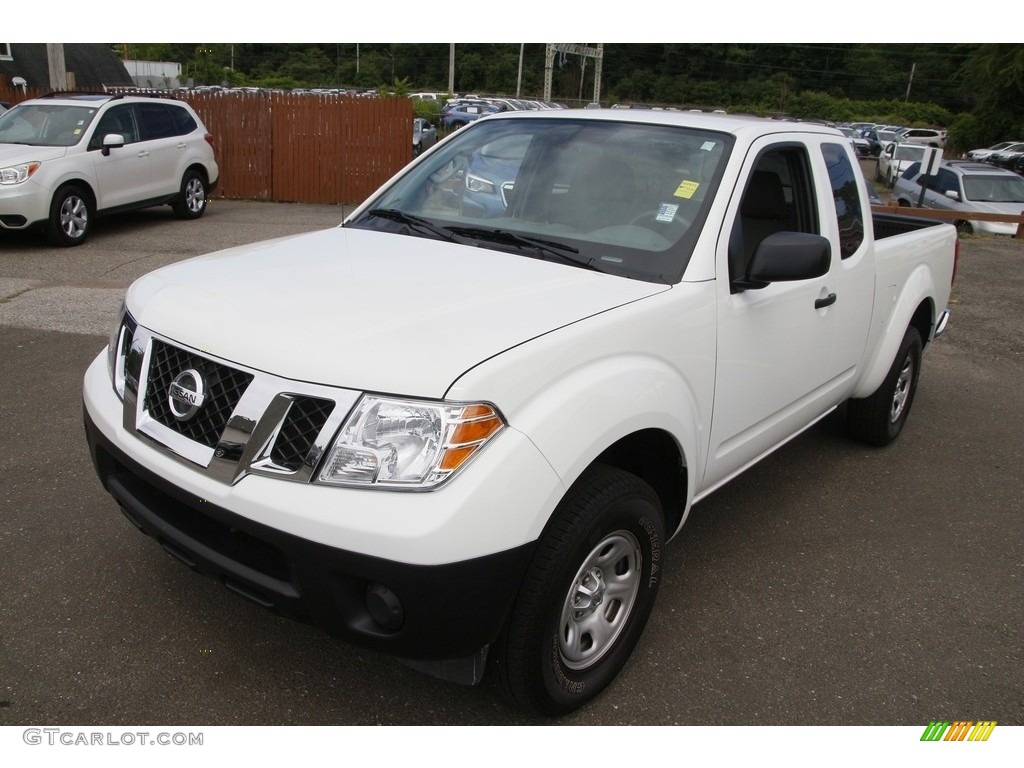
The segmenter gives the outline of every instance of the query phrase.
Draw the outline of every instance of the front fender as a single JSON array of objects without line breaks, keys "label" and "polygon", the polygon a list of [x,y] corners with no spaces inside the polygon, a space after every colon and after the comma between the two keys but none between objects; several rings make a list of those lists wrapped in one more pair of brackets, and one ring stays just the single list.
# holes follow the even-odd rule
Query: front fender
[{"label": "front fender", "polygon": [[[645,430],[657,430],[672,437],[687,468],[686,506],[694,496],[696,480],[703,475],[713,399],[715,352],[713,282],[696,286],[674,286],[672,290],[580,321],[503,353],[464,375],[447,394],[455,400],[486,400],[496,404],[513,428],[533,443],[567,489],[607,449],[624,438]],[[553,510],[543,510],[530,522],[531,530],[539,535]]]}]

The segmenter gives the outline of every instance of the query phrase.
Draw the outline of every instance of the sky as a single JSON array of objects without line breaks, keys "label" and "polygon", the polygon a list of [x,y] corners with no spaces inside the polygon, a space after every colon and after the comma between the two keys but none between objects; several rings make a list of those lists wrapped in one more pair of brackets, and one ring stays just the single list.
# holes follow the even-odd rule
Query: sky
[{"label": "sky", "polygon": [[[884,6],[864,5],[861,10],[847,2],[827,4],[821,0],[776,0],[770,3],[652,3],[624,5],[628,13],[607,13],[605,4],[518,0],[514,5],[516,18],[510,19],[506,8],[496,24],[496,6],[463,0],[429,3],[392,0],[386,15],[379,4],[330,3],[323,0],[290,0],[286,5],[269,5],[270,13],[255,11],[257,5],[208,0],[204,3],[142,4],[126,13],[124,3],[92,3],[84,14],[80,3],[63,0],[35,3],[15,0],[4,12],[4,27],[13,42],[174,42],[204,40],[210,42],[324,42],[334,37],[336,42],[536,42],[578,40],[626,42],[1017,42],[1019,26],[969,23],[961,13],[901,14],[899,24],[885,24]],[[990,0],[985,6],[985,18],[996,18],[1004,7],[1008,18],[1017,18],[1016,7],[1005,0]]]}]

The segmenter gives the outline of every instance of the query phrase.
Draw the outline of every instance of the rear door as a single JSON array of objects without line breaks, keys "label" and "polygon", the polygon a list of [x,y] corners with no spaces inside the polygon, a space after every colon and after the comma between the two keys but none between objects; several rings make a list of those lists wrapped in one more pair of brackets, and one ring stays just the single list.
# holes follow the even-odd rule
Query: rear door
[{"label": "rear door", "polygon": [[[172,104],[155,101],[151,103],[137,103],[135,107],[140,120],[143,143],[151,155],[153,184],[151,197],[162,197],[172,195],[179,191],[188,152],[188,140],[185,134],[195,129],[196,125],[186,110]],[[185,130],[189,121],[191,125],[190,130]]]}]

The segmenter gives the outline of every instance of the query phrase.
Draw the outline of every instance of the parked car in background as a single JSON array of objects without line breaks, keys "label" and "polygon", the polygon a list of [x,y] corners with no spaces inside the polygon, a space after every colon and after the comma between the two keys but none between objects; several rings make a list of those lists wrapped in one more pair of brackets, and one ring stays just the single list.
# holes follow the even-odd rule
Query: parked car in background
[{"label": "parked car in background", "polygon": [[412,139],[413,155],[415,157],[435,144],[437,140],[437,132],[435,127],[427,120],[423,118],[413,118],[413,135]]},{"label": "parked car in background", "polygon": [[865,177],[863,180],[869,204],[875,206],[881,206],[885,205],[885,200],[884,202],[871,182],[870,183]]},{"label": "parked car in background", "polygon": [[1024,155],[1024,142],[1011,144],[1011,145],[989,155],[985,161],[994,165],[1005,168],[1011,168],[1015,167],[1018,159]]},{"label": "parked car in background", "polygon": [[965,155],[966,159],[974,161],[986,161],[990,159],[993,154],[1007,149],[1012,145],[1021,142],[1009,141],[1003,141],[989,147],[970,150]]},{"label": "parked car in background", "polygon": [[853,145],[858,156],[869,156],[871,153],[871,146],[868,140],[863,137],[860,132],[852,128],[838,128],[850,141]]},{"label": "parked car in background", "polygon": [[42,227],[53,245],[78,246],[87,239],[97,214],[169,204],[178,218],[193,219],[202,215],[220,175],[213,148],[213,138],[193,109],[186,103],[164,98],[100,94],[54,95],[24,101],[0,116],[0,229],[21,230]]},{"label": "parked car in background", "polygon": [[1017,223],[984,221],[969,218],[970,213],[986,213],[1019,215],[1024,208],[1024,179],[1016,173],[987,164],[957,160],[941,162],[935,175],[924,177],[920,172],[920,163],[913,163],[895,183],[893,196],[899,205],[917,207],[923,188],[924,196],[920,207],[963,212],[965,217],[955,223],[964,232],[980,232],[1013,236],[1017,230]]},{"label": "parked car in background", "polygon": [[870,146],[870,154],[875,157],[879,157],[884,148],[889,144],[896,143],[899,141],[899,137],[895,132],[881,129],[868,129],[863,132],[863,136]]},{"label": "parked car in background", "polygon": [[879,156],[876,174],[876,180],[881,181],[891,187],[899,176],[913,163],[922,161],[926,147],[924,145],[896,143],[887,145]]},{"label": "parked car in background", "polygon": [[499,108],[485,103],[477,104],[457,104],[445,107],[440,114],[442,126],[446,129],[456,129],[464,126],[485,115],[499,113]]},{"label": "parked car in background", "polygon": [[908,128],[901,133],[899,141],[902,143],[917,144],[934,147],[944,147],[946,139],[947,132],[944,130],[925,128]]}]

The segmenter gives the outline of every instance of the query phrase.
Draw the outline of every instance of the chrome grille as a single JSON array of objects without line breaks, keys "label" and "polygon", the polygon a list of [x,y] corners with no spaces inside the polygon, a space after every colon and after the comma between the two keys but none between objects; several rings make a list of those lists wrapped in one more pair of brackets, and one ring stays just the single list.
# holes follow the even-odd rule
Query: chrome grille
[{"label": "chrome grille", "polygon": [[[145,402],[145,407],[153,419],[184,436],[210,448],[216,446],[233,411],[252,380],[253,376],[161,342],[153,340]],[[189,369],[196,369],[202,376],[207,388],[207,400],[197,414],[186,421],[180,421],[173,415],[168,402],[168,390],[175,376]]]},{"label": "chrome grille", "polygon": [[[214,358],[204,351],[183,348],[139,325],[126,315],[125,330],[115,369],[123,371],[124,429],[150,440],[156,447],[177,460],[185,462],[219,482],[234,484],[251,473],[302,483],[311,482],[317,464],[361,393],[353,390],[288,379]],[[195,378],[180,376],[192,369],[202,380],[201,404],[181,409]],[[177,378],[174,405],[170,399],[170,388]]]},{"label": "chrome grille", "polygon": [[272,448],[270,456],[275,465],[291,471],[296,471],[301,467],[321,430],[324,426],[334,406],[333,401],[310,397],[296,397],[287,414]]}]

